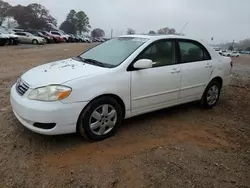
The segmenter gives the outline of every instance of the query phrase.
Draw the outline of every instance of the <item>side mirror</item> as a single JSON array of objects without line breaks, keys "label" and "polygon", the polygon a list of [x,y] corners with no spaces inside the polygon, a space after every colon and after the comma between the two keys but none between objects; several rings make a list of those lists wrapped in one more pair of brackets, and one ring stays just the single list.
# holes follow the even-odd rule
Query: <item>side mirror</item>
[{"label": "side mirror", "polygon": [[136,61],[133,66],[134,68],[139,69],[143,69],[152,68],[153,63],[152,60],[148,59],[141,59],[137,61]]}]

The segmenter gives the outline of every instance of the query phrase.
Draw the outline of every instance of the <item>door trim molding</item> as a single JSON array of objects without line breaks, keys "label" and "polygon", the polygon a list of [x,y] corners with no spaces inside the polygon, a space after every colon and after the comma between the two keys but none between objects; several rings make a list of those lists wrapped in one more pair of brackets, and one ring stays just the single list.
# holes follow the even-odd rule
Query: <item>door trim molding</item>
[{"label": "door trim molding", "polygon": [[206,86],[205,82],[204,84],[199,84],[191,86],[188,86],[180,89],[180,91],[181,91],[194,88],[204,86]]},{"label": "door trim molding", "polygon": [[134,100],[132,101],[139,100],[143,99],[157,96],[171,93],[178,92],[181,90],[179,89],[173,89],[175,90],[171,90],[157,93],[148,95],[146,95],[139,97],[131,99]]}]

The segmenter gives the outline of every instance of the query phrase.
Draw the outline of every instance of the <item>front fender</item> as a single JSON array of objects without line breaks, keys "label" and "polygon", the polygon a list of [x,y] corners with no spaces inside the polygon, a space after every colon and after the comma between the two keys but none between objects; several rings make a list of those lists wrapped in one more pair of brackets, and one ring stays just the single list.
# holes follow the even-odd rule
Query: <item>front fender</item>
[{"label": "front fender", "polygon": [[111,94],[115,95],[119,97],[123,100],[126,110],[130,109],[130,73],[128,72],[119,72],[115,73],[113,72],[111,73],[107,73],[99,75],[94,75],[73,80],[63,84],[72,88],[72,91],[68,98],[65,99],[61,102],[66,103],[87,102],[88,102],[97,97],[103,95],[107,94]]}]

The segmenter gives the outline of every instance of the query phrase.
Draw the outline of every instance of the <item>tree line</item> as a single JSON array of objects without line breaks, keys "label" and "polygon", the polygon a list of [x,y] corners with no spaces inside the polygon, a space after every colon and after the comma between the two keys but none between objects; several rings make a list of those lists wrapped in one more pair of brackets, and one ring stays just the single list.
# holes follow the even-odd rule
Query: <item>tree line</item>
[{"label": "tree line", "polygon": [[[39,29],[51,30],[51,25],[57,26],[57,21],[50,13],[48,9],[42,5],[37,3],[33,3],[26,6],[20,5],[12,6],[7,2],[0,0],[0,25],[2,25],[4,21],[8,18],[13,18],[16,22],[19,28],[26,29],[34,29],[41,30]],[[88,33],[91,28],[90,22],[88,17],[84,11],[80,11],[76,12],[73,8],[67,15],[65,21],[63,21],[59,27],[60,29],[69,34],[79,34]],[[175,29],[166,27],[158,30],[157,32],[153,31],[149,31],[149,34],[176,34]],[[96,28],[91,31],[91,37],[105,37],[105,32],[100,28]],[[127,34],[134,34],[137,32],[133,29],[128,27]]]},{"label": "tree line", "polygon": [[[147,33],[153,35],[156,34],[163,34],[161,35],[168,34],[178,34],[174,28],[164,27],[165,28],[161,28],[156,32],[153,30],[152,30]],[[134,29],[130,28],[128,28],[126,33],[129,35],[137,33],[136,32]]]},{"label": "tree line", "polygon": [[[51,24],[57,27],[57,21],[50,13],[48,9],[42,5],[37,3],[33,3],[26,6],[20,5],[12,6],[7,2],[0,0],[0,27],[6,19],[11,18],[15,21],[19,28],[26,29],[47,30],[51,30]],[[65,21],[61,24],[59,28],[65,32],[69,34],[82,34],[90,31],[91,26],[90,25],[89,19],[85,12],[83,11],[76,12],[75,10],[71,10],[66,17]],[[91,37],[101,37],[105,36],[105,32],[100,28],[96,28],[91,31]],[[8,25],[13,25],[12,23]]]}]

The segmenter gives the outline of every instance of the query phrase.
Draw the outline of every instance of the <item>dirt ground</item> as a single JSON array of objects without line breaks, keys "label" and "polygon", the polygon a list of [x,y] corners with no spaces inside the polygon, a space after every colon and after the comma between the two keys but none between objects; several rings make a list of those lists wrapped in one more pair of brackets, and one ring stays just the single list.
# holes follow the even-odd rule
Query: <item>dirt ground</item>
[{"label": "dirt ground", "polygon": [[133,188],[146,187],[163,188],[172,187],[176,188],[189,187],[225,187],[250,188],[250,56],[243,56],[234,60],[234,78],[230,87],[223,93],[217,106],[211,110],[203,110],[193,103],[159,111],[130,119],[124,121],[123,125],[117,134],[113,137],[100,142],[88,142],[76,134],[57,136],[44,136],[33,133],[22,126],[13,115],[9,101],[9,92],[11,86],[23,72],[35,66],[52,61],[78,55],[91,46],[86,44],[55,44],[53,45],[39,46],[35,47],[30,45],[12,47],[8,46],[0,48],[0,171],[0,187],[5,188],[9,187],[18,188],[34,187],[55,188],[69,187],[74,188],[107,188],[126,187]]}]

